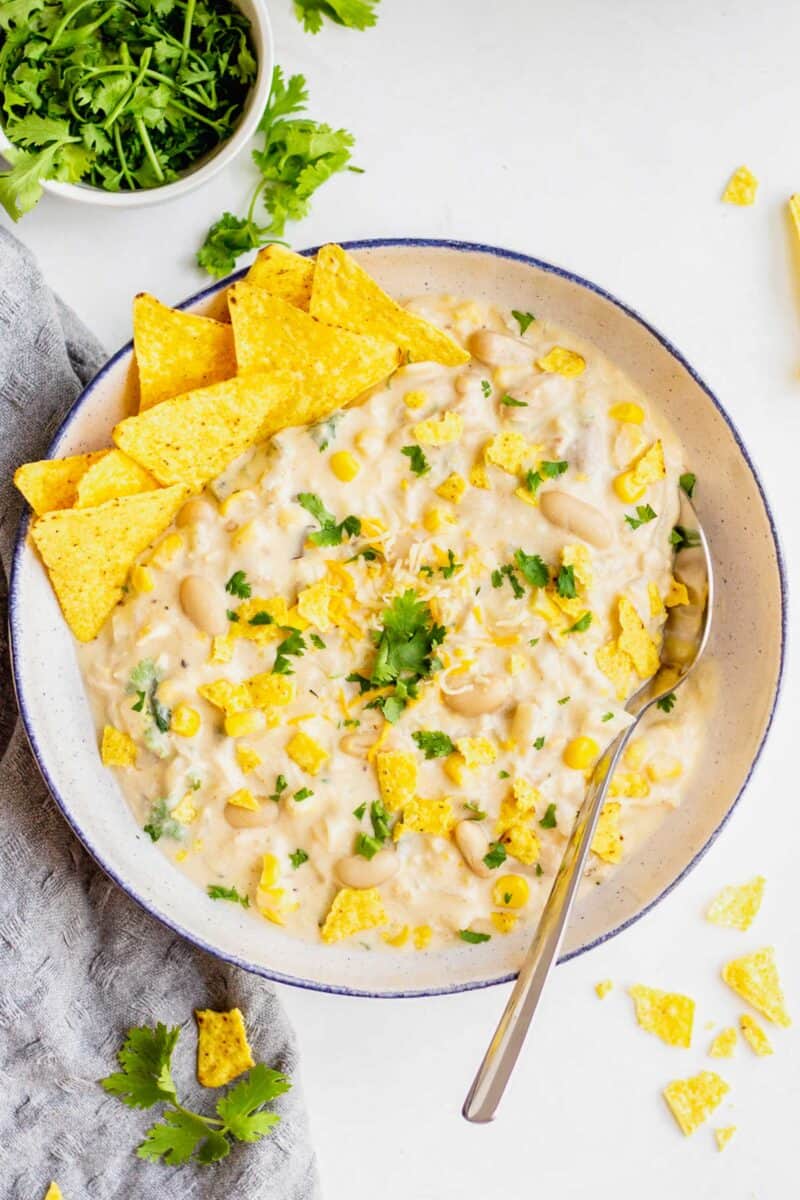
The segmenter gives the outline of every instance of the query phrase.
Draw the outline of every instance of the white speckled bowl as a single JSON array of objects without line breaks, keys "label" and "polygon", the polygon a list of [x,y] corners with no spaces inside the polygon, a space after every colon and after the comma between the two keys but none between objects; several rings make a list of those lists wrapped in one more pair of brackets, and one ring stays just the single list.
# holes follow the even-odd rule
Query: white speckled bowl
[{"label": "white speckled bowl", "polygon": [[[401,240],[355,243],[348,247],[390,292],[400,297],[429,291],[451,293],[541,314],[595,343],[660,405],[686,448],[689,463],[700,479],[696,502],[714,554],[718,595],[711,652],[719,675],[719,696],[747,696],[747,704],[726,705],[708,721],[708,741],[683,803],[609,881],[591,891],[576,914],[567,939],[566,958],[594,946],[642,915],[678,882],[719,833],[746,784],[768,731],[780,683],[784,646],[785,583],[775,530],[761,486],[739,436],[719,403],[673,347],[629,309],[592,284],[532,258],[484,246],[443,242]],[[41,772],[71,827],[107,873],[150,913],[208,951],[269,978],[317,989],[372,996],[429,995],[485,986],[512,978],[528,938],[525,930],[478,947],[456,945],[440,952],[371,952],[299,942],[234,906],[216,904],[157,852],[133,820],[111,773],[102,767],[72,642],[40,562],[27,541],[27,519],[20,529],[11,578],[10,615],[13,666],[22,717]],[[49,449],[52,456],[76,453],[107,445],[112,426],[129,411],[130,342],[109,361],[76,402]],[[218,312],[225,284],[219,284],[188,300],[183,307],[200,312]]]}]

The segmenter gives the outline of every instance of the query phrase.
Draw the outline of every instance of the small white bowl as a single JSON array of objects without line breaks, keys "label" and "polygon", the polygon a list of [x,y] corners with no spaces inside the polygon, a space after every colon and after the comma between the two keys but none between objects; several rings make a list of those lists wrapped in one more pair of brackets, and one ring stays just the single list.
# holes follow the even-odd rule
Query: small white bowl
[{"label": "small white bowl", "polygon": [[[273,35],[265,0],[234,0],[236,5],[250,21],[252,38],[258,66],[256,78],[247,98],[242,118],[232,135],[175,181],[159,187],[127,192],[113,192],[79,183],[75,184],[52,180],[42,181],[45,192],[80,203],[119,209],[147,206],[172,200],[184,195],[208,181],[230,163],[244,148],[254,134],[269,97],[274,66]],[[0,154],[12,145],[0,127]]]}]

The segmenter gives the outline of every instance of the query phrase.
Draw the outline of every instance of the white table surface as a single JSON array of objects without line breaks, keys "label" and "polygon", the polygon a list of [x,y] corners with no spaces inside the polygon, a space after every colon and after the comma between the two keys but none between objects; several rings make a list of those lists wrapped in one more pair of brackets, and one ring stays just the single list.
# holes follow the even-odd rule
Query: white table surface
[{"label": "white table surface", "polygon": [[[378,28],[363,34],[331,28],[312,38],[293,21],[288,0],[274,1],[278,62],[308,76],[313,115],[354,131],[365,175],[345,175],[326,185],[314,201],[312,217],[290,231],[295,246],[378,235],[429,235],[490,242],[535,254],[596,280],[633,305],[675,341],[720,397],[753,451],[778,519],[791,574],[800,537],[800,251],[793,243],[784,202],[800,185],[797,46],[800,41],[800,7],[785,0],[606,0],[564,0],[545,6],[526,0],[384,0]],[[463,1095],[507,994],[505,987],[436,1000],[370,1001],[281,989],[302,1043],[304,1079],[327,1197],[352,1200],[522,1200],[527,1197],[674,1200],[784,1200],[797,1195],[794,1171],[800,1092],[798,1035],[776,1029],[774,1057],[757,1060],[745,1046],[730,1063],[708,1060],[706,1022],[733,1023],[742,1009],[717,975],[725,958],[775,942],[790,1001],[800,1019],[800,972],[797,953],[797,672],[791,661],[778,717],[756,774],[726,831],[692,874],[647,918],[610,943],[557,970],[501,1116],[491,1128],[470,1127],[458,1115]],[[18,227],[56,287],[112,349],[129,337],[129,298],[143,288],[172,303],[204,286],[192,256],[209,222],[226,208],[240,212],[250,173],[242,161],[197,195],[140,213],[111,213],[48,199]],[[695,1043],[690,1052],[669,1048],[636,1027],[624,988],[635,981],[686,992],[698,1000]],[[716,1065],[733,1086],[728,1103],[691,1140],[681,1137],[658,1093],[666,1081]],[[717,929],[703,921],[704,906],[719,887],[758,872],[769,879],[763,911],[749,934]],[[743,210],[718,203],[729,170],[746,162],[762,180],[756,207]],[[712,1126],[737,1124],[738,1134],[722,1155],[714,1148]],[[593,982],[608,976],[618,987],[603,1003],[594,996]]]}]

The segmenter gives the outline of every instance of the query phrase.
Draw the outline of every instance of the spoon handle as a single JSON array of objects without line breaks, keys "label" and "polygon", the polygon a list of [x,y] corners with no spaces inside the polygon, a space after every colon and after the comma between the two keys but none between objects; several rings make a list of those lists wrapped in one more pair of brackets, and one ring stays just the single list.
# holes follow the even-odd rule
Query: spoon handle
[{"label": "spoon handle", "polygon": [[515,1065],[550,971],[556,960],[583,872],[602,806],[616,765],[638,723],[637,719],[611,743],[596,768],[577,816],[560,866],[528,952],[522,964],[516,983],[462,1108],[463,1117],[474,1123],[486,1123],[493,1120]]}]

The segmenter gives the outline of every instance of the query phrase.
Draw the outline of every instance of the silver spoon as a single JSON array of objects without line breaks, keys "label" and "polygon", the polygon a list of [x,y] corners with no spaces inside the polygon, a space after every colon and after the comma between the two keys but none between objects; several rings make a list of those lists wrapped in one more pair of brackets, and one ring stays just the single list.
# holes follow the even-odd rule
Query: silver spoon
[{"label": "silver spoon", "polygon": [[583,873],[598,820],[616,766],[646,711],[675,691],[693,670],[706,648],[710,632],[713,606],[713,576],[708,544],[689,499],[681,491],[681,508],[673,539],[676,546],[674,577],[686,585],[690,603],[670,609],[664,632],[659,671],[627,701],[626,710],[635,720],[610,743],[596,766],[531,945],[505,1009],[461,1110],[465,1119],[478,1124],[493,1120],[515,1065],[546,982],[561,945]]}]

